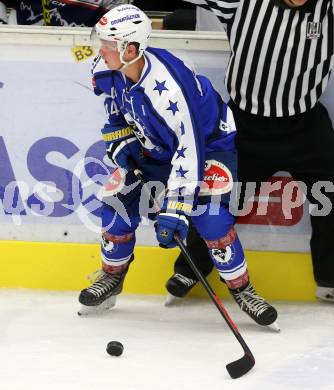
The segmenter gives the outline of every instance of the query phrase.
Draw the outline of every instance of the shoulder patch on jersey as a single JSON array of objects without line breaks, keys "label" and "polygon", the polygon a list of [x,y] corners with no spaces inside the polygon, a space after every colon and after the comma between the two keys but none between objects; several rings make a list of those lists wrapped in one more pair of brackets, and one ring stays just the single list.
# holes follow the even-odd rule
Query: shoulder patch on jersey
[{"label": "shoulder patch on jersey", "polygon": [[232,190],[233,184],[233,177],[231,172],[228,167],[221,162],[214,160],[207,160],[205,163],[205,169],[203,182],[200,191],[199,196],[218,195],[226,194]]}]

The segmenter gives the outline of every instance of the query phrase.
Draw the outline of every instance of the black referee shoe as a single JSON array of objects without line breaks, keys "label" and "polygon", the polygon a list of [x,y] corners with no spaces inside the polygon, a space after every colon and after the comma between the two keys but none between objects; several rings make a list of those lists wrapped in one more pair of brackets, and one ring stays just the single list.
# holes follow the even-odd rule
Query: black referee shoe
[{"label": "black referee shoe", "polygon": [[197,280],[192,279],[182,275],[178,273],[176,273],[172,275],[172,277],[167,281],[166,286],[166,288],[169,293],[175,297],[181,298],[185,297],[190,290],[196,285],[197,281]]}]

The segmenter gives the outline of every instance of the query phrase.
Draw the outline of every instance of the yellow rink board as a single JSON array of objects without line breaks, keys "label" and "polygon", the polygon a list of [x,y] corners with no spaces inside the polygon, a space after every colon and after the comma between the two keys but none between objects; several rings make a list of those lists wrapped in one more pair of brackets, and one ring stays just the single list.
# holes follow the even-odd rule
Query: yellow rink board
[{"label": "yellow rink board", "polygon": [[[24,288],[58,290],[80,290],[88,285],[87,275],[100,268],[100,262],[99,245],[93,244],[23,242],[13,241],[0,241],[0,287],[13,288]],[[299,253],[289,253],[246,251],[246,256],[252,281],[259,293],[272,300],[314,300],[315,283],[313,279],[311,259],[309,254]],[[135,253],[135,260],[132,264],[126,279],[124,291],[129,293],[140,294],[166,294],[164,286],[167,279],[173,272],[173,263],[178,253],[177,249],[166,250],[156,247],[137,247]],[[225,286],[220,282],[216,271],[213,271],[208,279],[214,289],[223,297],[229,296]],[[201,286],[196,286],[192,292],[191,296],[205,297],[206,293]]]}]

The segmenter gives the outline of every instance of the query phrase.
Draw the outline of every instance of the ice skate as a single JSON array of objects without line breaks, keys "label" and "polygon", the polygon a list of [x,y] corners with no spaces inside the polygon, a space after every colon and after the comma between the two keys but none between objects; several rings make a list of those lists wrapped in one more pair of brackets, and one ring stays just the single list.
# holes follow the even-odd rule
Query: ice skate
[{"label": "ice skate", "polygon": [[78,312],[79,315],[97,314],[108,310],[115,306],[116,300],[116,296],[121,293],[123,286],[124,280],[128,270],[129,265],[128,263],[127,267],[120,272],[116,273],[108,273],[103,270],[100,271],[95,280],[90,287],[82,290],[79,296],[79,301],[82,305],[81,309]]},{"label": "ice skate", "polygon": [[332,287],[325,287],[317,286],[316,292],[315,295],[318,299],[322,301],[334,303],[334,288]]},{"label": "ice skate", "polygon": [[81,305],[80,309],[78,310],[78,314],[79,316],[98,315],[103,314],[103,313],[108,311],[114,307],[116,303],[117,296],[115,295],[111,296],[104,301],[100,304],[96,306],[91,306]]},{"label": "ice skate", "polygon": [[184,276],[176,272],[166,283],[166,288],[168,292],[165,302],[165,306],[168,306],[172,304],[177,300],[186,296],[189,291],[197,284],[197,280],[192,279]]},{"label": "ice skate", "polygon": [[254,288],[250,282],[245,287],[233,290],[229,290],[231,294],[241,309],[243,311],[247,314],[258,324],[262,326],[268,326],[272,329],[276,331],[280,330],[279,326],[276,321],[277,317],[277,313],[276,309],[267,302],[261,297],[257,294]]}]

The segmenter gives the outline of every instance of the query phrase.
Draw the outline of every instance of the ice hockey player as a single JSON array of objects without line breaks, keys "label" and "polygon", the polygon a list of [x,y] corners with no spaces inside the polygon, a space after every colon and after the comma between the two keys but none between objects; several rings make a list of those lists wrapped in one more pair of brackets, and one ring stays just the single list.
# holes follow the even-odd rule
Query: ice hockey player
[{"label": "ice hockey player", "polygon": [[[127,172],[124,177],[125,183],[114,190],[113,202],[104,205],[102,216],[102,272],[91,286],[81,291],[79,301],[85,308],[102,306],[106,308],[114,305],[116,297],[122,290],[124,280],[132,261],[135,242],[135,232],[139,224],[143,208],[140,204],[141,186],[133,172],[133,163],[140,169],[147,183],[160,182],[166,187],[160,211],[156,216],[156,237],[162,247],[171,248],[176,246],[174,234],[184,240],[187,235],[189,217],[205,241],[214,264],[241,309],[260,325],[269,325],[275,322],[277,315],[276,309],[258,295],[250,282],[244,252],[234,227],[235,220],[228,207],[232,185],[236,179],[235,123],[231,112],[206,77],[198,75],[182,61],[166,50],[148,47],[148,41],[151,31],[151,23],[146,14],[133,5],[115,7],[103,16],[94,28],[100,43],[99,56],[95,59],[92,72],[94,89],[97,95],[105,95],[105,106],[108,112],[108,123],[102,128],[102,136],[105,141],[108,156],[118,167],[114,173],[116,179],[122,176],[119,172]],[[214,209],[211,202],[218,197]]]}]

